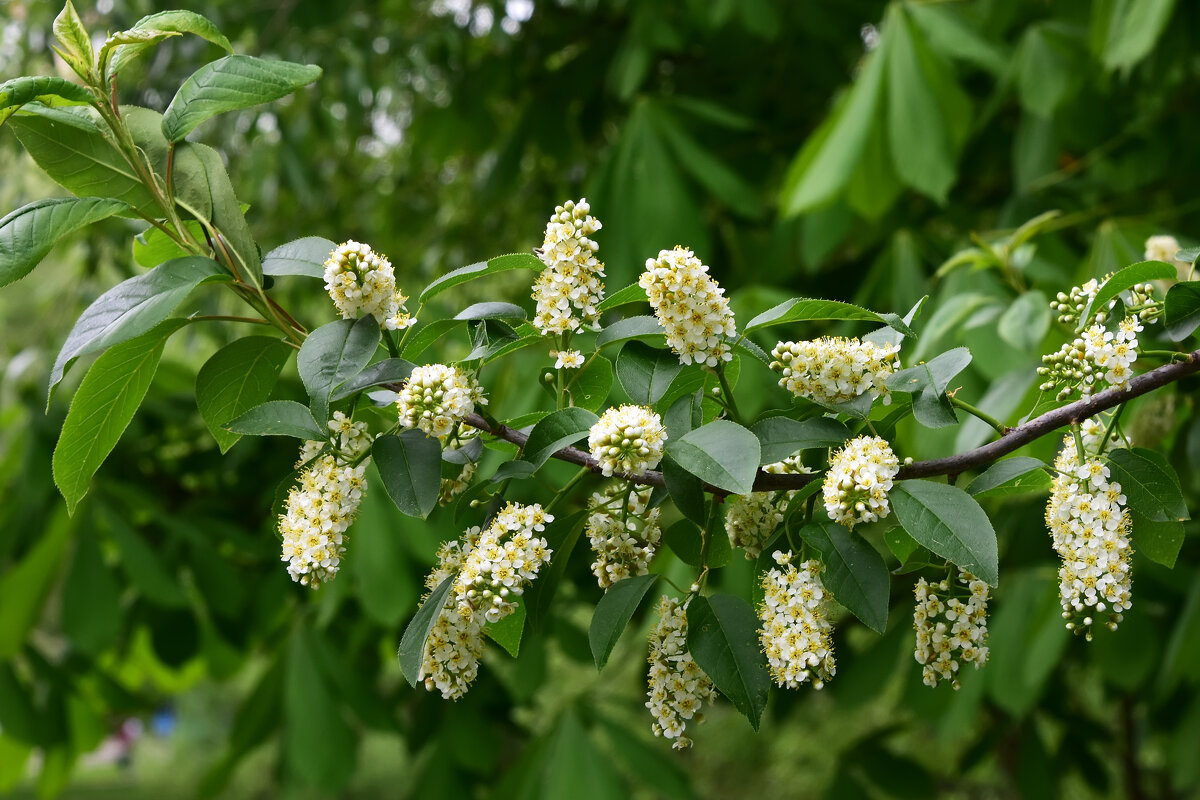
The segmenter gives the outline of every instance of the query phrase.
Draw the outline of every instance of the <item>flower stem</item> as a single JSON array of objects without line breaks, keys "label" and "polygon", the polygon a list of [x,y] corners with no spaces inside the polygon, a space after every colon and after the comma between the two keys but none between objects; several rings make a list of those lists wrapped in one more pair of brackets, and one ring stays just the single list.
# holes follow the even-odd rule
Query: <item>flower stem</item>
[{"label": "flower stem", "polygon": [[739,424],[743,424],[743,419],[737,407],[733,392],[725,373],[724,362],[722,362],[715,370],[718,380],[720,384],[725,402],[724,404],[728,410],[734,422]]},{"label": "flower stem", "polygon": [[554,509],[561,500],[567,496],[583,478],[591,473],[590,467],[582,467],[557,493],[547,504],[544,510],[548,513]]},{"label": "flower stem", "polygon": [[952,395],[947,394],[947,396],[953,406],[957,407],[986,423],[1002,435],[1006,432],[1006,427],[999,421],[977,407]]}]

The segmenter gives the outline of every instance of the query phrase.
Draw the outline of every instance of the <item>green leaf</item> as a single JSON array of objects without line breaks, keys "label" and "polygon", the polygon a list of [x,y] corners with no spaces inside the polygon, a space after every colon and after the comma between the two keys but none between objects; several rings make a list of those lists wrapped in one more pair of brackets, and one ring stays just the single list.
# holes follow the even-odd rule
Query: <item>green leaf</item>
[{"label": "green leaf", "polygon": [[72,5],[71,0],[67,0],[62,10],[53,23],[54,36],[63,47],[55,49],[67,64],[81,77],[86,79],[92,74],[95,57],[89,33]]},{"label": "green leaf", "polygon": [[132,584],[141,595],[153,604],[170,608],[181,608],[190,604],[182,589],[179,577],[166,566],[155,551],[142,538],[123,516],[101,504],[101,520],[110,533],[117,548],[119,559]]},{"label": "green leaf", "polygon": [[902,565],[920,548],[919,543],[914,539],[901,527],[895,526],[887,530],[884,534],[884,539],[887,546]]},{"label": "green leaf", "polygon": [[75,554],[62,591],[62,621],[63,631],[73,647],[90,655],[97,655],[116,642],[121,626],[120,589],[105,563],[94,532],[88,531],[78,538]]},{"label": "green leaf", "polygon": [[100,74],[110,81],[115,77],[116,73],[111,70],[111,62],[115,55],[125,49],[133,49],[139,52],[160,42],[181,35],[176,31],[144,29],[142,30],[127,30],[111,34],[105,41],[97,57],[97,63]]},{"label": "green leaf", "polygon": [[323,279],[326,261],[337,246],[334,242],[320,237],[305,237],[288,243],[274,249],[267,253],[262,262],[262,270],[265,275],[281,276],[286,275],[295,275],[319,278]]},{"label": "green leaf", "polygon": [[298,624],[293,629],[287,652],[287,659],[284,677],[282,738],[283,758],[290,772],[322,793],[338,794],[354,772],[357,737],[344,718],[327,676],[321,673],[313,639],[317,634]]},{"label": "green leaf", "polygon": [[843,423],[835,419],[820,417],[799,421],[783,417],[767,417],[756,422],[750,429],[760,441],[760,466],[781,461],[803,450],[821,448],[837,447],[850,438],[850,431]]},{"label": "green leaf", "polygon": [[623,347],[616,361],[616,376],[622,387],[633,402],[642,405],[652,405],[662,398],[675,378],[684,369],[678,357],[669,351],[653,348],[641,341],[631,341]]},{"label": "green leaf", "polygon": [[587,434],[591,427],[600,420],[594,413],[582,408],[573,407],[558,410],[545,417],[534,426],[524,447],[524,459],[533,465],[535,469],[540,467],[557,451],[576,442]]},{"label": "green leaf", "polygon": [[436,507],[441,483],[441,444],[437,439],[428,437],[420,430],[406,430],[397,435],[379,436],[372,446],[372,453],[387,492],[400,511],[410,516],[424,518]]},{"label": "green leaf", "polygon": [[878,633],[883,634],[887,626],[890,577],[887,567],[879,553],[857,534],[834,522],[823,521],[810,523],[800,530],[800,536],[820,552],[825,569],[821,580],[838,602],[849,610],[865,624]]},{"label": "green leaf", "polygon": [[296,437],[306,441],[322,441],[328,439],[328,434],[318,423],[308,407],[294,401],[284,400],[276,400],[263,403],[249,410],[227,423],[224,427],[236,434],[259,435],[257,436],[276,435]]},{"label": "green leaf", "polygon": [[916,338],[915,334],[901,318],[893,314],[880,314],[852,304],[838,301],[806,298],[792,298],[754,317],[746,327],[744,333],[771,326],[803,321],[826,320],[856,320],[877,322],[888,326],[908,337]]},{"label": "green leaf", "polygon": [[665,341],[665,333],[654,316],[633,316],[612,323],[599,332],[596,342],[596,348],[599,349],[609,345],[636,339],[662,345]]},{"label": "green leaf", "polygon": [[23,207],[0,219],[0,288],[26,276],[49,252],[58,240],[83,227],[127,210],[128,206],[123,201],[104,198],[66,198],[43,200]]},{"label": "green leaf", "polygon": [[201,123],[224,112],[250,107],[281,98],[317,80],[323,74],[320,67],[284,61],[269,61],[245,55],[229,55],[203,66],[184,82],[164,113],[162,130],[168,141],[180,141]]},{"label": "green leaf", "polygon": [[398,649],[398,656],[401,672],[411,687],[416,688],[419,684],[419,678],[426,641],[440,614],[446,604],[446,599],[454,583],[454,575],[445,579],[425,599],[405,630]]},{"label": "green leaf", "polygon": [[998,559],[996,534],[985,512],[971,496],[954,486],[923,480],[898,481],[888,495],[900,524],[915,540],[937,555],[974,574],[992,586],[998,583]]},{"label": "green leaf", "polygon": [[114,346],[98,359],[83,380],[72,402],[53,456],[53,475],[71,513],[87,492],[92,476],[114,447],[140,405],[155,373],[167,338],[185,324],[185,320],[171,320],[138,337]]},{"label": "green leaf", "polygon": [[675,522],[664,531],[663,541],[682,562],[690,566],[700,568],[703,564],[703,540],[701,531],[694,522],[689,519],[682,519]]},{"label": "green leaf", "polygon": [[403,350],[402,355],[409,360],[415,360],[428,348],[445,337],[448,332],[462,323],[452,319],[436,319],[417,330]]},{"label": "green leaf", "polygon": [[335,390],[331,397],[331,401],[336,401],[349,396],[363,389],[386,384],[400,383],[407,380],[416,365],[406,360],[398,358],[388,358],[367,366],[359,374],[348,380]]},{"label": "green leaf", "polygon": [[[233,47],[229,41],[210,20],[195,12],[183,10],[168,10],[146,16],[139,20],[127,33],[146,31],[156,33],[187,33],[196,35],[220,47],[228,53],[233,54]],[[136,57],[159,40],[156,36],[149,41],[142,43],[130,43],[116,50],[109,63],[108,76],[114,76]]]},{"label": "green leaf", "polygon": [[1044,490],[1051,484],[1052,480],[1047,471],[1048,465],[1040,459],[1019,456],[998,461],[973,481],[967,488],[967,492],[976,498],[987,497],[998,497]]},{"label": "green leaf", "polygon": [[[227,252],[230,260],[237,265],[238,273],[251,284],[260,285],[262,278],[261,262],[258,249],[245,218],[243,209],[234,192],[230,178],[219,153],[207,145],[185,142],[177,146],[175,155],[176,203],[198,218],[209,220],[216,230],[209,233],[219,247]],[[187,205],[184,201],[184,191],[188,186],[204,207],[211,207],[211,213],[204,212],[201,207]],[[160,141],[162,135],[156,126],[155,132]],[[146,123],[153,122],[148,117]]]},{"label": "green leaf", "polygon": [[1015,573],[1006,587],[1005,600],[997,605],[989,629],[990,662],[985,672],[988,692],[1005,711],[1017,718],[1024,717],[1036,704],[1072,637],[1063,624],[1058,594],[1058,582],[1053,573],[1043,574],[1034,569]]},{"label": "green leaf", "polygon": [[1049,329],[1051,324],[1051,312],[1045,295],[1041,291],[1033,290],[1022,294],[1008,307],[1000,317],[998,323],[998,333],[1003,340],[1019,350],[1028,352],[1037,350]]},{"label": "green leaf", "polygon": [[1039,23],[1026,28],[1019,45],[1016,58],[1016,77],[1018,99],[1023,107],[1039,117],[1050,118],[1072,90],[1077,81],[1076,70],[1081,66],[1076,35],[1060,28],[1052,21]]},{"label": "green leaf", "polygon": [[60,382],[66,369],[80,356],[101,351],[147,332],[166,319],[196,286],[229,278],[215,261],[197,255],[167,262],[146,273],[124,281],[101,295],[87,308],[76,322],[58,355],[51,371],[50,391]]},{"label": "green leaf", "polygon": [[73,524],[59,509],[51,514],[49,522],[19,563],[10,562],[0,579],[0,607],[4,608],[3,623],[0,627],[0,663],[8,663],[27,645],[29,635],[41,615],[45,600],[54,583],[63,559],[64,550],[73,529]]},{"label": "green leaf", "polygon": [[613,369],[612,362],[602,356],[594,356],[583,369],[577,371],[568,380],[566,387],[573,405],[594,412],[604,406],[613,383]]},{"label": "green leaf", "polygon": [[708,516],[707,500],[701,480],[686,470],[668,453],[664,455],[660,466],[669,496],[682,514],[697,525],[702,527],[707,524]]},{"label": "green leaf", "polygon": [[580,511],[570,515],[557,514],[555,520],[547,525],[543,535],[552,551],[550,563],[542,569],[537,580],[526,590],[524,595],[529,624],[535,629],[541,626],[552,605],[554,597],[562,580],[572,553],[581,535],[588,518],[588,511]]},{"label": "green leaf", "polygon": [[321,326],[306,337],[297,356],[297,366],[302,381],[312,402],[314,414],[320,422],[327,418],[330,398],[337,387],[360,373],[367,365],[377,349],[380,339],[380,329],[374,317],[368,315],[356,320],[340,320]]},{"label": "green leaf", "polygon": [[1159,453],[1143,448],[1121,449],[1109,452],[1107,458],[1112,480],[1119,483],[1128,500],[1128,507],[1152,522],[1176,521],[1189,518],[1177,475],[1163,456]]},{"label": "green leaf", "polygon": [[[568,707],[559,718],[557,726],[547,738],[541,768],[540,780],[530,789],[530,793],[519,797],[552,798],[569,798],[583,800],[622,800],[628,796],[607,754],[600,750],[593,739],[584,728],[573,708]],[[510,797],[508,793],[498,793],[495,797]]]},{"label": "green leaf", "polygon": [[929,427],[943,427],[957,423],[953,408],[945,395],[949,382],[971,362],[971,355],[967,348],[959,347],[941,354],[931,361],[893,373],[886,381],[888,388],[898,392],[914,393],[913,412],[918,422]]},{"label": "green leaf", "polygon": [[633,780],[643,783],[657,797],[673,798],[677,800],[692,800],[696,796],[690,785],[689,773],[666,752],[658,747],[656,742],[646,742],[639,736],[631,732],[627,725],[599,716],[597,721],[611,747],[624,766],[626,775]]},{"label": "green leaf", "polygon": [[1108,70],[1129,69],[1149,55],[1166,28],[1174,10],[1176,0],[1115,0],[1108,23],[1108,40],[1103,52],[1103,63]]},{"label": "green leaf", "polygon": [[1172,341],[1181,341],[1193,333],[1200,324],[1200,281],[1178,282],[1168,290],[1165,302],[1165,333]]},{"label": "green leaf", "polygon": [[[132,255],[137,264],[146,268],[153,268],[167,261],[188,256],[189,252],[178,244],[159,228],[151,226],[135,236],[132,245]],[[204,227],[196,220],[188,220],[185,225],[191,236],[203,241]]]},{"label": "green leaf", "polygon": [[648,298],[644,290],[637,282],[621,289],[605,298],[596,308],[601,312],[624,305],[636,303],[648,303]]},{"label": "green leaf", "polygon": [[761,215],[763,210],[762,203],[757,190],[727,164],[695,140],[683,124],[661,104],[655,104],[649,107],[653,112],[650,117],[662,139],[673,151],[678,164],[719,200],[738,214],[753,219]]},{"label": "green leaf", "polygon": [[456,269],[434,280],[420,293],[419,302],[425,303],[438,294],[457,285],[485,276],[515,269],[525,269],[540,271],[545,267],[538,257],[529,253],[515,253],[500,256]]},{"label": "green leaf", "polygon": [[527,615],[523,596],[516,598],[516,610],[495,623],[489,623],[484,626],[484,632],[514,658],[518,658]]},{"label": "green leaf", "polygon": [[1117,298],[1119,294],[1137,285],[1156,280],[1174,280],[1178,276],[1175,266],[1158,261],[1143,261],[1123,268],[1101,284],[1095,297],[1090,301],[1081,315],[1077,331],[1081,331],[1087,326],[1087,322],[1094,313],[1107,308],[1110,302]]},{"label": "green leaf", "polygon": [[221,453],[227,452],[241,436],[223,426],[254,407],[267,401],[277,381],[280,372],[290,356],[291,348],[281,340],[264,336],[249,336],[235,341],[215,353],[199,370],[196,381],[196,399],[198,408],[206,425],[218,443]]},{"label": "green leaf", "polygon": [[526,313],[524,309],[512,303],[493,301],[476,303],[463,310],[454,316],[454,320],[512,319],[526,320]]},{"label": "green leaf", "polygon": [[648,574],[626,578],[612,585],[597,604],[589,628],[589,641],[597,669],[603,669],[620,637],[648,591],[657,580],[658,575]]},{"label": "green leaf", "polygon": [[1131,515],[1133,527],[1132,536],[1134,547],[1152,561],[1173,570],[1185,537],[1183,523],[1178,520],[1154,521],[1131,509]]},{"label": "green leaf", "polygon": [[667,452],[680,466],[701,480],[733,494],[749,494],[752,490],[760,459],[760,446],[758,438],[744,427],[728,420],[716,420],[689,432],[674,442],[668,442]]},{"label": "green leaf", "polygon": [[96,99],[91,91],[77,84],[55,76],[26,76],[12,79],[0,84],[0,125],[24,105],[31,102],[37,102],[46,105],[62,105],[89,104]]},{"label": "green leaf", "polygon": [[742,598],[725,594],[717,594],[710,597],[697,596],[693,598],[687,610],[688,628],[688,648],[694,660],[713,682],[715,686],[733,702],[738,711],[744,714],[757,732],[768,697],[771,683],[766,660],[761,648],[758,635],[759,620],[751,606]]}]

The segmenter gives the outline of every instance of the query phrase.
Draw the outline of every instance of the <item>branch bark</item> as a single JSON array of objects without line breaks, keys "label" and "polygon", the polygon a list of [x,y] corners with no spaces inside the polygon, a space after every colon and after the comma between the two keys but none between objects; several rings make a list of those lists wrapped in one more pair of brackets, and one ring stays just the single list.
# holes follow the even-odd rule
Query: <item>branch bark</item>
[{"label": "branch bark", "polygon": [[[1136,376],[1124,389],[1111,389],[1053,410],[1013,428],[1008,428],[1000,439],[966,452],[946,457],[911,463],[902,467],[896,477],[900,480],[944,475],[952,476],[995,461],[1027,444],[1064,426],[1078,422],[1200,371],[1200,349],[1187,354],[1186,360],[1165,365]],[[760,471],[754,483],[754,491],[792,490],[802,488],[814,478],[810,475],[773,474]],[[465,417],[465,423],[523,448],[527,438],[526,434],[501,424],[492,424],[477,413]],[[566,447],[557,452],[551,457],[589,468],[596,473],[601,473],[601,466],[590,454],[575,447]],[[662,472],[652,470],[636,474],[619,475],[640,484],[657,487],[665,486]],[[704,490],[719,495],[728,494],[723,490],[705,483]]]}]

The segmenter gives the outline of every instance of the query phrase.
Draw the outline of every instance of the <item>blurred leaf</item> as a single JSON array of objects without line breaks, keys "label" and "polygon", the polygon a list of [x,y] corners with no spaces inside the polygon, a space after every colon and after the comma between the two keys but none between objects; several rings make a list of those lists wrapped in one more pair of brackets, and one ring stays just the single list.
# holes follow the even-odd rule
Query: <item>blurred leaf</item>
[{"label": "blurred leaf", "polygon": [[888,496],[899,522],[913,538],[934,553],[971,572],[992,586],[998,583],[998,560],[996,534],[987,516],[972,497],[957,487],[925,480],[898,481]]},{"label": "blurred leaf", "polygon": [[0,576],[0,605],[4,610],[0,625],[0,661],[11,659],[19,653],[42,612],[43,604],[62,563],[64,549],[73,529],[70,519],[58,512],[51,518],[50,523],[21,561]]},{"label": "blurred leaf", "polygon": [[163,562],[158,553],[150,547],[124,518],[104,505],[99,505],[100,519],[112,536],[117,548],[121,563],[131,582],[140,594],[155,605],[178,608],[188,605],[188,600],[180,587],[180,580]]},{"label": "blurred leaf", "polygon": [[589,641],[597,670],[603,669],[618,641],[646,594],[659,577],[653,574],[629,577],[619,581],[608,588],[596,607],[589,628]]},{"label": "blurred leaf", "polygon": [[438,439],[425,436],[424,432],[415,429],[402,431],[399,435],[378,436],[372,447],[372,454],[388,494],[402,512],[410,516],[425,518],[436,507],[441,484],[441,444]]},{"label": "blurred leaf", "polygon": [[1017,77],[1018,97],[1022,106],[1032,113],[1042,117],[1049,117],[1061,105],[1076,82],[1077,56],[1073,36],[1065,32],[1053,23],[1040,23],[1026,29],[1019,45],[1017,55]]},{"label": "blurred leaf", "polygon": [[1001,315],[998,322],[998,332],[1000,337],[1017,349],[1030,352],[1037,351],[1051,324],[1051,314],[1046,297],[1041,291],[1033,290],[1021,294]]},{"label": "blurred leaf", "polygon": [[294,773],[320,791],[334,793],[340,792],[354,774],[357,748],[356,735],[343,718],[336,699],[321,675],[311,639],[313,635],[302,624],[293,628],[288,647],[283,696],[283,745],[284,759]]},{"label": "blurred leaf", "polygon": [[94,531],[78,536],[74,557],[63,588],[62,599],[62,623],[64,632],[73,647],[95,657],[116,642],[121,625],[121,609],[118,585],[105,563]]},{"label": "blurred leaf", "polygon": [[688,630],[687,634],[688,648],[696,663],[720,690],[750,722],[756,732],[768,698],[771,682],[766,660],[759,643],[758,630],[759,623],[755,612],[745,600],[729,594],[717,594],[710,597],[698,596],[693,598],[687,610]]},{"label": "blurred leaf", "polygon": [[1033,709],[1072,638],[1062,620],[1056,580],[1034,571],[1020,571],[1006,579],[1004,590],[995,606],[994,617],[989,626],[989,662],[984,670],[988,693],[999,706],[1014,717],[1023,717]]},{"label": "blurred leaf", "polygon": [[196,381],[196,402],[205,424],[216,440],[222,453],[226,452],[241,436],[224,428],[225,424],[267,401],[282,369],[292,352],[285,342],[270,337],[248,336],[234,341],[214,354],[198,371]]},{"label": "blurred leaf", "polygon": [[540,628],[549,612],[573,551],[579,539],[588,518],[587,511],[580,511],[570,515],[558,514],[553,522],[547,525],[543,535],[552,551],[550,563],[542,569],[537,580],[526,590],[524,595],[528,621],[534,630]]},{"label": "blurred leaf", "polygon": [[757,191],[732,169],[698,143],[669,111],[661,107],[654,107],[653,119],[662,138],[673,151],[680,166],[724,204],[737,213],[750,218],[758,218],[762,213],[762,205]]},{"label": "blurred leaf", "polygon": [[671,757],[660,752],[655,742],[643,741],[641,737],[631,733],[628,728],[604,717],[599,717],[597,721],[611,747],[635,785],[643,783],[664,797],[687,799],[694,797],[688,773]]},{"label": "blurred leaf", "polygon": [[1103,53],[1104,66],[1109,70],[1128,69],[1146,57],[1152,50],[1166,28],[1175,7],[1175,0],[1115,0],[1108,27],[1108,41]]},{"label": "blurred leaf", "polygon": [[800,530],[800,537],[820,552],[825,569],[821,580],[836,600],[877,633],[883,634],[887,626],[890,576],[882,557],[858,535],[834,522],[823,521],[811,523]]},{"label": "blurred leaf", "polygon": [[551,736],[544,759],[541,798],[578,798],[582,800],[624,800],[627,796],[620,784],[619,778],[613,770],[606,755],[602,753],[582,726],[573,710],[569,708],[560,716],[557,728]]},{"label": "blurred leaf", "polygon": [[285,244],[272,250],[263,258],[262,267],[263,274],[272,276],[297,275],[323,279],[325,270],[324,262],[329,259],[333,251],[337,246],[334,242],[320,237],[305,237]]},{"label": "blurred leaf", "polygon": [[674,442],[667,442],[667,452],[671,458],[687,471],[701,480],[734,494],[746,494],[752,491],[760,459],[760,445],[757,437],[744,427],[727,420],[717,420],[689,432]]}]

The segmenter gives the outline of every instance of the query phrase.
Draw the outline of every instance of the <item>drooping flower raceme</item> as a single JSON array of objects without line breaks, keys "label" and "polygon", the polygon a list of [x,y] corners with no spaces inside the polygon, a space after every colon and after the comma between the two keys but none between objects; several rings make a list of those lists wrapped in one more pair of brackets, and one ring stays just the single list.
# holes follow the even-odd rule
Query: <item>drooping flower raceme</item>
[{"label": "drooping flower raceme", "polygon": [[615,483],[592,497],[587,525],[585,530],[596,558],[591,567],[601,588],[607,589],[615,583],[628,577],[647,574],[649,565],[661,538],[660,508],[648,509],[652,487],[634,487],[628,490],[624,483]]},{"label": "drooping flower raceme", "polygon": [[356,319],[364,312],[375,317],[384,330],[405,329],[416,322],[405,310],[406,297],[397,289],[393,267],[385,255],[375,252],[367,245],[350,240],[336,247],[325,263],[324,277],[327,290],[344,319]]},{"label": "drooping flower raceme", "polygon": [[516,609],[515,600],[537,576],[542,566],[549,561],[551,551],[544,537],[539,535],[553,518],[537,504],[527,506],[511,503],[496,515],[486,529],[474,527],[466,531],[461,541],[445,543],[438,552],[439,563],[426,579],[426,586],[431,591],[448,579],[453,580],[447,599],[438,614],[426,642],[419,676],[429,691],[438,690],[445,699],[457,699],[465,693],[476,676],[483,647],[483,625],[503,619]]},{"label": "drooping flower raceme", "polygon": [[487,405],[482,390],[473,375],[457,367],[440,364],[431,364],[415,368],[401,391],[397,400],[400,424],[407,428],[418,428],[433,437],[444,437],[451,433],[455,425],[475,410],[475,404]]},{"label": "drooping flower raceme", "polygon": [[[333,442],[306,441],[302,446],[297,468],[304,468],[298,484],[289,491],[285,513],[280,516],[279,531],[282,538],[282,559],[294,581],[316,588],[336,575],[346,544],[345,532],[354,521],[366,487],[365,472],[370,459],[364,457],[372,443],[366,424],[353,422],[341,412],[336,412],[329,424]],[[330,452],[321,453],[328,443]]]},{"label": "drooping flower raceme", "polygon": [[660,325],[666,333],[667,343],[684,364],[695,363],[715,367],[721,362],[732,360],[731,348],[727,338],[736,335],[735,320],[724,291],[708,273],[708,267],[701,262],[690,249],[678,246],[672,250],[662,250],[656,259],[647,259],[645,272],[639,277],[639,285],[645,290]]},{"label": "drooping flower raceme", "polygon": [[763,623],[760,633],[760,639],[773,678],[779,687],[794,688],[811,679],[814,687],[819,689],[834,676],[836,669],[832,640],[832,627],[828,619],[828,602],[820,575],[822,564],[813,558],[797,565],[793,563],[793,553],[774,552],[773,557],[779,566],[762,574],[763,599],[759,606],[759,616]]},{"label": "drooping flower raceme", "polygon": [[834,454],[822,487],[825,507],[831,519],[851,527],[858,522],[873,522],[887,517],[890,511],[887,494],[891,490],[894,477],[899,470],[899,461],[885,440],[874,436],[860,436],[850,441]]},{"label": "drooping flower raceme", "polygon": [[674,740],[673,749],[686,749],[694,743],[685,734],[687,721],[694,719],[698,723],[704,721],[700,711],[704,701],[712,702],[716,697],[712,682],[695,662],[687,648],[687,619],[684,605],[674,598],[664,595],[658,603],[659,621],[649,634],[649,647],[648,700],[645,704],[654,718],[652,726],[655,735]]},{"label": "drooping flower raceme", "polygon": [[1126,498],[1119,483],[1110,480],[1110,471],[1099,458],[1087,458],[1080,464],[1073,436],[1067,436],[1054,466],[1058,472],[1053,480],[1045,517],[1055,549],[1063,561],[1059,571],[1061,604],[1068,627],[1090,640],[1092,625],[1101,614],[1107,615],[1106,626],[1114,631],[1131,603],[1131,519],[1125,507]]},{"label": "drooping flower raceme", "polygon": [[618,407],[609,408],[590,429],[588,441],[590,452],[599,462],[604,475],[611,477],[615,471],[632,474],[655,468],[661,460],[665,441],[667,437],[660,416],[648,407],[628,404]]},{"label": "drooping flower raceme", "polygon": [[[743,548],[747,559],[756,559],[772,534],[784,520],[784,508],[794,495],[794,491],[780,492],[756,492],[729,498],[726,504],[725,527],[731,546]],[[763,466],[764,471],[777,474],[805,474],[813,471],[801,463],[797,455],[781,461]]]},{"label": "drooping flower raceme", "polygon": [[598,306],[604,297],[604,265],[595,257],[599,245],[589,237],[601,229],[601,223],[589,213],[591,208],[584,198],[577,203],[569,201],[556,208],[547,225],[543,245],[538,255],[546,266],[534,283],[532,297],[537,302],[532,324],[544,334],[558,334],[578,330],[582,324],[597,325],[599,318]]},{"label": "drooping flower raceme", "polygon": [[915,586],[914,626],[916,633],[915,659],[923,666],[923,682],[935,688],[941,680],[950,681],[956,690],[960,685],[957,675],[962,664],[973,663],[977,669],[985,663],[988,657],[987,636],[987,608],[989,588],[985,582],[959,569],[957,583],[967,588],[955,591],[947,579],[931,585],[922,577]]},{"label": "drooping flower raceme", "polygon": [[873,400],[882,398],[885,405],[892,401],[885,382],[894,372],[899,345],[881,345],[853,338],[824,337],[815,340],[795,342],[779,342],[772,352],[771,369],[781,374],[779,385],[795,395],[828,404],[846,403],[868,392]]}]

